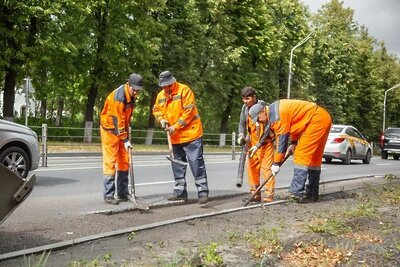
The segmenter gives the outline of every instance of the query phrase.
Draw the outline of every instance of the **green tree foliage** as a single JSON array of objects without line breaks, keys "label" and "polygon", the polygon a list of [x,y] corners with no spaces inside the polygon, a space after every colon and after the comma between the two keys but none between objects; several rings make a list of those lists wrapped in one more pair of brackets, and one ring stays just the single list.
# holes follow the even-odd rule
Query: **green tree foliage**
[{"label": "green tree foliage", "polygon": [[[88,121],[98,127],[98,117],[107,95],[118,86],[124,83],[130,73],[135,72],[143,75],[145,91],[140,95],[134,116],[133,127],[143,129],[156,127],[151,111],[156,95],[160,90],[157,85],[159,72],[166,70],[172,71],[178,81],[189,85],[195,92],[198,106],[206,132],[227,132],[236,131],[241,104],[240,90],[247,85],[253,86],[257,91],[259,98],[269,102],[286,97],[288,82],[288,70],[291,49],[313,30],[312,38],[294,51],[292,65],[291,98],[312,100],[326,107],[332,115],[335,123],[352,124],[372,138],[376,138],[381,130],[384,91],[400,82],[400,62],[396,56],[388,54],[384,45],[368,35],[368,30],[354,22],[352,9],[344,8],[342,1],[333,0],[325,5],[316,15],[311,17],[305,6],[300,1],[286,0],[165,0],[144,1],[90,0],[16,1],[2,0],[0,4],[0,44],[3,48],[0,59],[3,99],[3,116],[12,117],[14,88],[22,82],[23,77],[30,76],[36,89],[36,97],[42,104],[41,118],[54,120],[54,114],[63,115],[68,123],[84,124]],[[400,90],[388,93],[386,126],[400,126]],[[56,120],[62,126],[61,116]]]},{"label": "green tree foliage", "polygon": [[314,42],[313,73],[315,86],[311,90],[319,103],[331,111],[334,123],[347,123],[352,124],[357,117],[355,97],[359,88],[355,87],[356,58],[356,54],[355,36],[357,28],[353,20],[353,10],[343,7],[342,3],[337,0],[334,0],[322,7],[320,12],[315,18],[314,26],[316,30],[316,37]]},{"label": "green tree foliage", "polygon": [[48,24],[50,20],[50,16],[54,11],[54,3],[51,1],[35,1],[31,0],[23,1],[16,1],[4,0],[0,2],[0,30],[1,34],[0,43],[2,49],[0,60],[0,68],[3,72],[0,77],[4,78],[3,89],[4,93],[3,102],[3,116],[12,119],[14,114],[14,91],[17,84],[22,82],[23,77],[30,73],[28,70],[23,70],[24,66],[35,57],[35,51],[41,44],[42,35],[46,32]]}]

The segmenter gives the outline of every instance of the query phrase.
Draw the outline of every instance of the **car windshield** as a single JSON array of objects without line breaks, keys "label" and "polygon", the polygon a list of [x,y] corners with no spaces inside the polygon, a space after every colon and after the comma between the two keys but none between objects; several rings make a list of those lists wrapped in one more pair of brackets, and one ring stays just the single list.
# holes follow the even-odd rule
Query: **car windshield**
[{"label": "car windshield", "polygon": [[389,128],[385,130],[385,134],[391,134],[400,135],[400,128]]},{"label": "car windshield", "polygon": [[330,132],[331,133],[341,133],[343,131],[344,127],[340,127],[335,126],[331,127]]}]

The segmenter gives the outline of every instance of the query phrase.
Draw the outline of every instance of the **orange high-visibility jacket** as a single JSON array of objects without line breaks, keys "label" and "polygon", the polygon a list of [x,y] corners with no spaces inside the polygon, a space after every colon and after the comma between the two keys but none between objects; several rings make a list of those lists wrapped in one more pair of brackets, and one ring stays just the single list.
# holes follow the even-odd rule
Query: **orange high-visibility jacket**
[{"label": "orange high-visibility jacket", "polygon": [[274,163],[281,163],[287,150],[289,138],[293,142],[298,140],[318,107],[317,103],[299,100],[283,99],[274,102],[270,105],[269,114],[269,119],[271,130],[275,133],[276,143],[274,158]]},{"label": "orange high-visibility jacket", "polygon": [[109,94],[104,105],[101,115],[100,122],[101,126],[103,129],[116,135],[122,140],[128,139],[129,122],[131,118],[135,103],[135,99],[131,98],[128,89],[127,84],[122,85]]},{"label": "orange high-visibility jacket", "polygon": [[152,112],[159,123],[161,119],[167,120],[168,124],[177,130],[171,134],[171,140],[172,144],[179,144],[192,141],[202,137],[203,131],[202,123],[195,102],[195,97],[193,91],[186,85],[177,82],[173,84],[173,88],[170,95],[166,94],[163,90],[158,93]]}]

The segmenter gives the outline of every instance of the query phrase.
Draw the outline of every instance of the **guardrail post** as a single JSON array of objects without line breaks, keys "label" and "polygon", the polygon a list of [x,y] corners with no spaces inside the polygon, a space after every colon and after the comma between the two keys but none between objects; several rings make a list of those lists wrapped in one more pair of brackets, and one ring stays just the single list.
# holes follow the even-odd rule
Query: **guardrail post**
[{"label": "guardrail post", "polygon": [[152,145],[152,143],[154,132],[154,128],[149,128],[148,127],[145,141],[145,145]]},{"label": "guardrail post", "polygon": [[234,132],[232,132],[232,160],[235,160],[236,152],[236,133]]},{"label": "guardrail post", "polygon": [[42,155],[41,153],[42,159],[42,167],[47,167],[47,128],[47,124],[42,124]]},{"label": "guardrail post", "polygon": [[221,133],[220,136],[219,142],[219,146],[221,147],[225,146],[226,142],[226,133]]},{"label": "guardrail post", "polygon": [[87,143],[92,143],[93,127],[93,121],[87,121],[85,122],[84,137],[84,142]]}]

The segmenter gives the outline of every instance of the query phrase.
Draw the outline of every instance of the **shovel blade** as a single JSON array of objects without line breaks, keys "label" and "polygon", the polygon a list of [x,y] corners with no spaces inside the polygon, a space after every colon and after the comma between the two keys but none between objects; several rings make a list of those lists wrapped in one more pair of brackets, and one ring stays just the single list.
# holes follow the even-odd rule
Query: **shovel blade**
[{"label": "shovel blade", "polygon": [[129,194],[128,197],[129,200],[133,205],[135,209],[144,210],[149,210],[149,206],[143,201],[134,196]]},{"label": "shovel blade", "polygon": [[189,163],[178,160],[175,159],[170,156],[166,156],[167,159],[174,163],[176,163],[182,165],[187,166],[188,164]]}]

